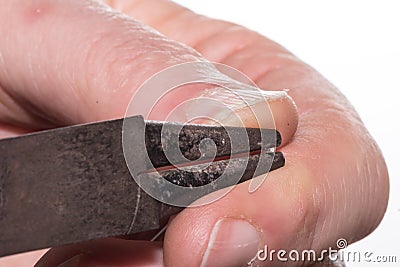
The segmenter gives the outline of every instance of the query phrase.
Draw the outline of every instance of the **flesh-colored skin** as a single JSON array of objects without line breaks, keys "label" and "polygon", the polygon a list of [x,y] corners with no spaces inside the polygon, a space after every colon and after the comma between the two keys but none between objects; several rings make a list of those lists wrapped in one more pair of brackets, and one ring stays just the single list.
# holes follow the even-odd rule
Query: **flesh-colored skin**
[{"label": "flesh-colored skin", "polygon": [[[167,230],[163,247],[159,244],[112,239],[51,250],[40,262],[46,266],[55,266],[82,252],[81,263],[85,266],[96,266],[100,263],[121,266],[165,265],[170,266],[200,266],[213,226],[221,218],[240,218],[248,221],[258,229],[263,242],[271,248],[321,249],[335,245],[338,238],[346,238],[349,243],[363,238],[376,228],[385,213],[388,197],[388,173],[381,153],[354,110],[341,93],[313,69],[299,60],[279,45],[256,33],[236,25],[199,16],[171,2],[160,0],[132,1],[109,1],[109,4],[127,15],[108,9],[100,2],[76,0],[66,1],[56,0],[20,1],[3,2],[0,11],[0,29],[2,36],[0,43],[0,137],[12,136],[35,130],[119,117],[123,116],[130,97],[145,79],[164,68],[179,63],[205,59],[230,65],[246,74],[261,88],[271,90],[289,89],[289,96],[270,102],[278,130],[282,133],[285,144],[281,149],[287,160],[286,166],[273,172],[256,192],[249,194],[247,183],[238,186],[222,199],[207,206],[184,210],[172,220]],[[32,266],[28,258],[20,257],[14,266]],[[135,19],[139,20],[165,35],[160,35]],[[0,265],[10,263],[13,258],[0,260]],[[248,110],[239,111],[245,120]],[[247,127],[253,124],[251,119],[246,121]]]}]

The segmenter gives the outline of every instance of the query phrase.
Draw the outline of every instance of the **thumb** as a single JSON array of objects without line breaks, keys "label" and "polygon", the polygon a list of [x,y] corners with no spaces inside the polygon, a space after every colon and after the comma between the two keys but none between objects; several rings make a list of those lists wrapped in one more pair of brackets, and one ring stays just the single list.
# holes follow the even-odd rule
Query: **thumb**
[{"label": "thumb", "polygon": [[114,11],[97,1],[55,1],[45,0],[32,2],[18,1],[3,3],[0,12],[0,29],[4,37],[0,42],[0,78],[2,90],[1,97],[7,100],[0,108],[0,119],[8,123],[27,125],[34,128],[46,127],[46,124],[70,124],[111,118],[123,115],[127,104],[134,91],[151,75],[167,66],[188,61],[199,60],[200,56],[193,50],[178,43],[174,43],[139,22]]},{"label": "thumb", "polygon": [[[97,1],[55,1],[46,0],[33,2],[15,1],[2,3],[0,14],[0,29],[4,37],[0,41],[0,97],[6,101],[0,101],[0,122],[36,129],[122,117],[125,113],[130,99],[144,81],[156,73],[168,67],[185,62],[205,61],[196,51],[180,43],[170,40],[142,23],[115,11]],[[183,100],[201,95],[206,86],[184,86],[184,88],[168,95],[156,111],[156,119],[160,119]],[[281,99],[273,105],[273,113],[282,119],[294,126],[284,133],[284,138],[289,139],[295,129],[295,110],[291,99],[285,94],[278,94],[278,97],[271,97],[266,99]],[[219,77],[229,86],[231,80],[214,68],[208,67],[202,70],[206,76]],[[141,113],[141,109],[137,108],[135,113]]]}]

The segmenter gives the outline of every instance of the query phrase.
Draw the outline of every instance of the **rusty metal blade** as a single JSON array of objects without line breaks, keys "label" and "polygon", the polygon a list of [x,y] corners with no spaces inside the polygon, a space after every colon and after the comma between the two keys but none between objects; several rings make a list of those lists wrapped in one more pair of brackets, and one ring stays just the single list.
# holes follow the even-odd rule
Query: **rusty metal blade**
[{"label": "rusty metal blade", "polygon": [[[63,128],[0,141],[0,256],[31,250],[105,237],[120,235],[158,228],[160,203],[141,191],[129,173],[122,151],[121,135],[122,119],[104,122]],[[144,122],[142,117],[134,117],[129,120],[139,134],[144,131]],[[140,155],[144,154],[140,145],[131,149],[137,150],[138,169],[141,164]]]}]

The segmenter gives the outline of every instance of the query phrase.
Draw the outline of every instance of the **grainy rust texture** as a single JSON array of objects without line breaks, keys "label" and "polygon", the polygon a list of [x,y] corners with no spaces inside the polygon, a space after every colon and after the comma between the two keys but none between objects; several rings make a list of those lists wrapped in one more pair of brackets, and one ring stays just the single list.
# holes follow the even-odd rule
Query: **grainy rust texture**
[{"label": "grainy rust texture", "polygon": [[[274,153],[255,154],[248,157],[241,157],[218,161],[175,169],[160,171],[157,173],[168,181],[177,185],[187,187],[196,187],[205,185],[210,183],[214,183],[218,180],[224,172],[226,174],[224,186],[230,186],[235,184],[235,178],[238,178],[238,170],[244,170],[239,181],[239,183],[246,181],[254,177],[274,170],[280,167],[284,166],[285,160],[281,152]],[[155,173],[147,173],[148,179],[156,179],[151,177]],[[231,168],[227,168],[229,163]]]},{"label": "grainy rust texture", "polygon": [[[224,160],[215,161],[210,163],[190,166],[177,169],[166,170],[155,172],[149,172],[138,175],[140,180],[149,180],[158,181],[155,184],[159,193],[157,198],[170,203],[172,197],[174,203],[187,203],[184,205],[190,205],[192,201],[218,190],[246,181],[260,175],[284,166],[286,160],[281,152],[274,153],[255,154],[248,157],[241,157]],[[194,189],[201,186],[210,185],[199,190],[188,190],[180,193],[168,184],[172,183],[179,186],[192,188]]]},{"label": "grainy rust texture", "polygon": [[[201,159],[205,160],[210,158],[228,156],[238,153],[278,147],[281,143],[281,136],[276,130],[272,129],[245,128],[229,127],[223,127],[200,125],[187,125],[158,122],[146,123],[146,147],[150,158],[154,166],[158,167],[170,165],[171,161],[174,165],[182,162],[181,153],[186,159],[191,161]],[[201,141],[208,139],[208,144],[214,143],[216,146],[216,154],[208,153],[206,146],[201,152],[200,147]],[[171,152],[168,159],[165,155],[163,147]],[[175,152],[173,148],[179,148]],[[236,141],[232,144],[231,139]]]}]

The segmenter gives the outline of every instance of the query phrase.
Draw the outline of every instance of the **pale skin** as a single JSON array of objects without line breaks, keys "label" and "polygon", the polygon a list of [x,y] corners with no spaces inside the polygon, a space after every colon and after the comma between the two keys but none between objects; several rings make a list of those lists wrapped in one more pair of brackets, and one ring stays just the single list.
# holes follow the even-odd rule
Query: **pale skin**
[{"label": "pale skin", "polygon": [[[110,265],[115,266],[199,266],[202,262],[214,224],[222,218],[240,218],[257,228],[261,243],[273,248],[322,249],[335,245],[338,238],[346,238],[349,243],[362,239],[377,227],[386,209],[389,188],[387,170],[381,153],[353,108],[339,91],[316,71],[279,45],[256,33],[237,25],[200,16],[171,2],[160,0],[106,1],[117,10],[110,10],[104,3],[95,1],[42,1],[6,1],[0,5],[0,31],[3,36],[0,41],[0,137],[10,137],[37,130],[119,117],[123,117],[130,98],[144,80],[164,68],[175,64],[205,59],[230,65],[246,74],[261,88],[267,90],[289,89],[289,96],[270,102],[277,128],[283,135],[284,145],[280,150],[286,155],[287,166],[271,173],[259,189],[250,194],[246,183],[239,185],[226,196],[210,205],[184,210],[171,221],[166,233],[164,243],[111,239],[50,250],[40,262],[46,266],[55,266],[79,254],[82,266]],[[0,259],[0,264],[13,263],[17,266],[32,266],[32,258]],[[246,120],[247,110],[239,110],[241,116]],[[161,33],[156,32],[135,20],[143,22]],[[252,120],[247,118],[246,125],[253,126]],[[188,96],[183,95],[177,101],[181,101]],[[220,256],[226,252],[221,248]]]}]

